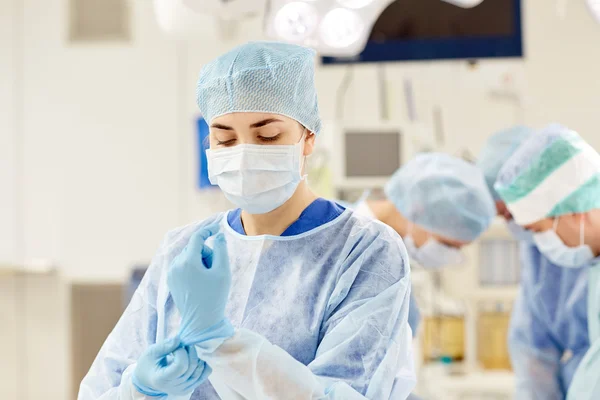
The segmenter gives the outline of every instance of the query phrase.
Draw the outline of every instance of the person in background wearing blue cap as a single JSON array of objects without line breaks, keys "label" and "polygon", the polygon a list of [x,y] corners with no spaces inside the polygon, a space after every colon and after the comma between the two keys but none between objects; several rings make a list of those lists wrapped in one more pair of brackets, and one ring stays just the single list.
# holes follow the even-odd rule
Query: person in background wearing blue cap
[{"label": "person in background wearing blue cap", "polygon": [[434,269],[453,264],[461,264],[464,260],[460,248],[472,242],[488,228],[495,215],[494,203],[487,189],[483,174],[476,166],[464,160],[442,153],[424,153],[418,155],[396,171],[385,186],[386,200],[363,200],[355,206],[357,212],[377,219],[392,227],[402,236],[411,260],[426,268]]},{"label": "person in background wearing blue cap", "polygon": [[[418,155],[396,171],[385,186],[385,199],[362,199],[353,207],[357,213],[376,219],[392,227],[404,240],[410,260],[427,269],[434,270],[450,265],[459,265],[465,260],[460,248],[475,240],[489,227],[495,215],[494,202],[487,189],[485,179],[480,169],[464,160],[442,153],[424,153]],[[409,323],[414,336],[417,332],[420,316],[417,302],[411,292],[409,315]],[[414,395],[409,399],[416,399]]]},{"label": "person in background wearing blue cap", "polygon": [[[504,164],[499,172],[494,188],[506,206],[515,223],[523,229],[524,240],[530,243],[523,253],[522,286],[513,310],[509,335],[509,350],[517,381],[516,399],[565,399],[572,383],[585,361],[591,339],[596,341],[598,334],[598,266],[600,262],[600,218],[600,156],[576,133],[561,125],[552,125],[532,135],[517,148]],[[588,380],[583,386],[589,396],[568,396],[575,399],[598,398],[599,369],[596,364],[594,380]],[[595,390],[595,397],[588,394]]]},{"label": "person in background wearing blue cap", "polygon": [[269,42],[252,42],[233,49],[202,68],[196,90],[199,107],[210,127],[210,149],[207,153],[209,177],[237,208],[168,233],[136,293],[81,384],[79,399],[146,399],[151,398],[188,399],[389,399],[393,386],[399,400],[407,397],[415,384],[408,313],[410,293],[410,269],[406,250],[397,232],[382,223],[358,215],[312,193],[305,182],[305,159],[311,154],[321,128],[314,79],[314,52],[299,46]]},{"label": "person in background wearing blue cap", "polygon": [[[486,187],[486,183],[482,173],[476,166],[456,157],[440,153],[424,153],[417,156],[396,171],[386,185],[385,190],[386,198],[381,200],[363,199],[353,206],[357,213],[377,219],[395,229],[404,240],[410,259],[426,269],[438,269],[448,265],[457,265],[465,261],[460,249],[480,236],[490,226],[495,214],[494,203]],[[419,310],[412,297],[408,319],[414,335],[417,330],[419,319]]]}]

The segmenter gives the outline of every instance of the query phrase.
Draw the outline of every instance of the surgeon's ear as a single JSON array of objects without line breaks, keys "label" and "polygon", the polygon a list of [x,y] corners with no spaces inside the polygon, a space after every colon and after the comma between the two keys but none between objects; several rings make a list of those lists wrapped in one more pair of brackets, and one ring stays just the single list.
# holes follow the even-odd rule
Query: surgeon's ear
[{"label": "surgeon's ear", "polygon": [[305,142],[303,156],[308,156],[312,154],[314,150],[316,135],[310,131],[307,131],[305,138]]}]

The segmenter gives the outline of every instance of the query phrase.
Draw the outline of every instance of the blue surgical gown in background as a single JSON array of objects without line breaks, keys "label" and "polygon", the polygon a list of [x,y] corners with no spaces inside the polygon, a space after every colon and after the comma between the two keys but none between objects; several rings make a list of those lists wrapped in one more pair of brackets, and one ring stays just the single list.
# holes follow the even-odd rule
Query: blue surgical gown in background
[{"label": "blue surgical gown in background", "polygon": [[509,345],[511,360],[517,381],[516,399],[536,399],[553,400],[564,399],[576,369],[589,347],[587,306],[588,300],[588,268],[567,268],[554,265],[541,254],[535,245],[521,242],[522,272],[521,290],[512,314],[509,336]]},{"label": "blue surgical gown in background", "polygon": [[[332,219],[311,229],[305,222],[316,214],[307,211],[287,236],[246,236],[235,228],[235,216],[228,221],[228,213],[223,213],[200,223],[192,224],[169,233],[124,314],[103,346],[91,369],[81,384],[79,400],[118,398],[125,375],[130,374],[142,352],[150,345],[176,335],[181,320],[166,286],[166,272],[171,261],[185,246],[195,231],[217,222],[226,238],[233,280],[226,314],[236,328],[260,335],[308,367],[313,374],[329,386],[342,381],[369,399],[389,399],[393,383],[404,399],[414,386],[414,372],[409,328],[407,323],[410,293],[410,271],[406,251],[398,234],[384,224],[354,214],[350,211],[336,212],[334,203],[327,204],[320,203],[319,210],[332,210]],[[193,393],[191,400],[220,398],[210,382],[206,382]],[[331,219],[325,216],[320,221]]]},{"label": "blue surgical gown in background", "polygon": [[590,268],[589,272],[588,297],[588,329],[590,341],[590,348],[580,363],[568,392],[567,400],[595,400],[600,399],[600,262],[596,262]]}]

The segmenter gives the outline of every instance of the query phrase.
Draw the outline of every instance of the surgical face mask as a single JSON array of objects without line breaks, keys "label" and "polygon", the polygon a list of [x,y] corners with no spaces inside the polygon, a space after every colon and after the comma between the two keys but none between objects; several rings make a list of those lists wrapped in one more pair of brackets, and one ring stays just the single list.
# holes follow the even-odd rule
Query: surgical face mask
[{"label": "surgical face mask", "polygon": [[417,248],[411,235],[407,235],[404,241],[409,257],[423,267],[427,269],[437,269],[449,265],[455,265],[463,263],[465,259],[464,255],[459,249],[445,245],[430,237],[421,247]]},{"label": "surgical face mask", "polygon": [[584,244],[584,222],[581,218],[580,235],[580,245],[576,247],[570,247],[565,244],[556,233],[556,229],[558,224],[558,218],[555,218],[553,229],[538,233],[533,234],[534,241],[540,252],[552,262],[558,266],[574,268],[581,267],[586,265],[595,258],[590,246]]},{"label": "surgical face mask", "polygon": [[214,150],[207,149],[208,173],[211,183],[219,186],[229,201],[251,214],[262,214],[267,213],[279,207],[291,198],[298,185],[304,178],[302,171],[304,160],[303,152],[305,133],[296,145],[264,145],[242,144],[229,148]]},{"label": "surgical face mask", "polygon": [[515,240],[529,243],[533,243],[533,236],[532,232],[527,230],[514,222],[514,220],[509,220],[507,223],[507,228]]}]

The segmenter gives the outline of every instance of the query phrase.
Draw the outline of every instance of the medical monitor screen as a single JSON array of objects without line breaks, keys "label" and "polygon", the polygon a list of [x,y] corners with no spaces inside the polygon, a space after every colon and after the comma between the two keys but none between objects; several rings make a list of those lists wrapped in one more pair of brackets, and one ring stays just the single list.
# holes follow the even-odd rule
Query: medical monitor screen
[{"label": "medical monitor screen", "polygon": [[495,57],[522,57],[521,0],[485,0],[478,6],[465,9],[440,0],[397,0],[390,4],[383,12],[373,26],[366,48],[359,56],[352,58],[323,58],[324,63],[345,63],[414,60],[459,59],[473,59]]},{"label": "medical monitor screen", "polygon": [[347,132],[345,138],[345,154],[346,178],[373,177],[387,177],[392,175],[401,165],[401,134],[398,132],[384,132],[380,133],[370,132]]}]

